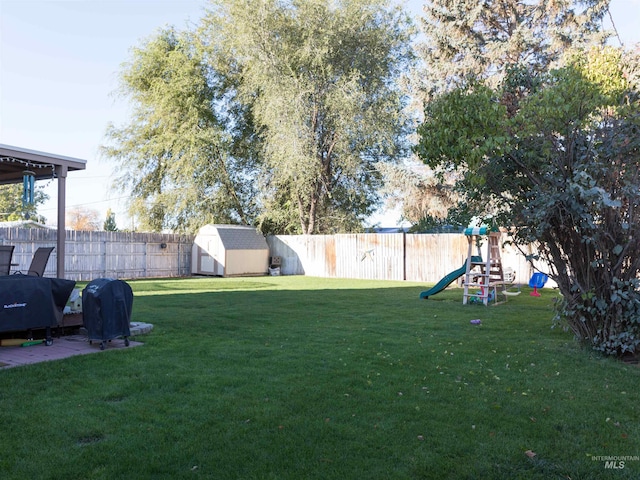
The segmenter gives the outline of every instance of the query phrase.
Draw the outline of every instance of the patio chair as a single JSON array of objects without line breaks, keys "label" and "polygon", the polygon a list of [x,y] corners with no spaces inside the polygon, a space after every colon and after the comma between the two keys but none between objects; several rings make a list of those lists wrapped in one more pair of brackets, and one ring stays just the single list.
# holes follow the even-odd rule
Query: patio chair
[{"label": "patio chair", "polygon": [[10,245],[0,245],[0,275],[9,275],[11,266],[11,262],[13,253],[15,247]]},{"label": "patio chair", "polygon": [[37,276],[42,277],[44,273],[47,264],[51,253],[54,249],[54,247],[40,247],[35,252],[28,270],[27,275]]}]

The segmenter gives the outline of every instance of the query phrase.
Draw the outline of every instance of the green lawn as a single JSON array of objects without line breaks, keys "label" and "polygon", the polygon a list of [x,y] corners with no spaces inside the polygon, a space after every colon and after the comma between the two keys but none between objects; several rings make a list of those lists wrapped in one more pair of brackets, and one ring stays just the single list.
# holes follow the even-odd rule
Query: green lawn
[{"label": "green lawn", "polygon": [[[631,479],[640,477],[640,369],[581,349],[567,332],[551,328],[553,291],[543,289],[541,298],[530,297],[527,290],[500,306],[461,305],[462,290],[451,289],[424,301],[417,297],[426,286],[408,283],[321,279],[302,277],[268,277],[233,279],[208,278],[130,281],[135,293],[133,320],[155,324],[151,334],[137,338],[146,345],[0,371],[0,478],[5,479],[374,479]],[[637,457],[607,465],[602,456]],[[469,324],[471,319],[482,319],[480,327]]]}]

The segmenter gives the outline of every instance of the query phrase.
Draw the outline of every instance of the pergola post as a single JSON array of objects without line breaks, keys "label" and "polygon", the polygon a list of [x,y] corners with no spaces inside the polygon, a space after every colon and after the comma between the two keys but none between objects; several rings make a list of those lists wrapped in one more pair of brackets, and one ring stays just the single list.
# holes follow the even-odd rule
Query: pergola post
[{"label": "pergola post", "polygon": [[55,169],[57,179],[58,189],[57,223],[57,278],[64,278],[65,272],[65,251],[66,229],[65,221],[66,199],[66,180],[68,169],[67,165],[57,165]]},{"label": "pergola post", "polygon": [[0,185],[22,183],[24,174],[27,169],[32,172],[36,180],[50,180],[52,175],[56,177],[58,186],[57,226],[57,278],[65,278],[65,248],[66,234],[65,221],[66,199],[66,180],[68,172],[86,169],[86,160],[5,145],[0,144]]}]

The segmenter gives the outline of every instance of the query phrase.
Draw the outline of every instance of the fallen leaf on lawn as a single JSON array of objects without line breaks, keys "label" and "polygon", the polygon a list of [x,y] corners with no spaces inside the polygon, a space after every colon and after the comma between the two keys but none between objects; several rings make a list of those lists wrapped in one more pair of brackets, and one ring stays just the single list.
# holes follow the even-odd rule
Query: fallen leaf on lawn
[{"label": "fallen leaf on lawn", "polygon": [[528,450],[524,452],[529,458],[534,458],[537,454],[534,452],[530,450]]}]

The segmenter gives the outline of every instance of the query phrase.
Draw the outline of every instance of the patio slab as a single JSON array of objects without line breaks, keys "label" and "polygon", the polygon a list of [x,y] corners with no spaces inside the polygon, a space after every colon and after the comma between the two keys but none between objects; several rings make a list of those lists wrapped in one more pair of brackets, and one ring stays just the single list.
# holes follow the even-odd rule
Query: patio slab
[{"label": "patio slab", "polygon": [[53,339],[53,344],[47,346],[43,343],[26,347],[0,347],[0,369],[15,367],[22,365],[26,365],[71,357],[75,355],[86,355],[90,353],[96,353],[135,347],[142,345],[144,343],[129,341],[129,347],[126,347],[122,338],[118,338],[106,343],[105,350],[100,350],[100,342],[94,342],[91,345],[85,335],[71,335]]},{"label": "patio slab", "polygon": [[95,341],[90,345],[87,335],[76,334],[53,339],[52,345],[48,346],[41,344],[24,347],[18,346],[0,347],[0,369],[4,369],[13,367],[66,358],[77,355],[97,353],[127,348],[131,348],[143,345],[143,343],[129,340],[129,347],[125,346],[125,341],[121,338],[114,339],[110,342],[106,342],[104,351],[100,349],[100,342]]},{"label": "patio slab", "polygon": [[[85,329],[81,329],[79,334],[54,337],[52,345],[48,346],[40,344],[25,347],[19,346],[0,346],[0,370],[13,367],[66,358],[73,356],[134,347],[143,345],[143,343],[129,339],[129,346],[127,347],[123,338],[117,338],[105,343],[105,349],[100,351],[100,341],[89,342]],[[130,332],[132,337],[148,334],[153,328],[152,324],[141,322],[130,322]]]}]

